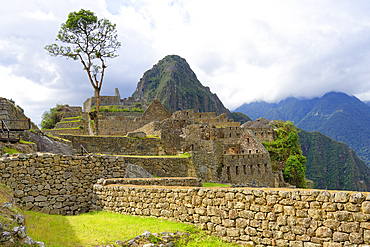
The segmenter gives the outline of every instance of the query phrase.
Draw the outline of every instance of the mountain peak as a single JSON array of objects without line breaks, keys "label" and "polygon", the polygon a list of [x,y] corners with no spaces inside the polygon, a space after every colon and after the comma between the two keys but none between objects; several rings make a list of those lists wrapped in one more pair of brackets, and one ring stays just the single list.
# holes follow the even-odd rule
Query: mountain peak
[{"label": "mountain peak", "polygon": [[146,71],[138,83],[135,91],[132,97],[148,100],[146,101],[151,102],[156,98],[165,106],[168,111],[172,113],[180,109],[192,109],[203,112],[215,112],[218,114],[225,113],[230,116],[230,111],[225,107],[219,99],[216,94],[211,93],[209,87],[206,87],[201,84],[185,59],[177,55],[167,55],[150,69],[151,70]]}]

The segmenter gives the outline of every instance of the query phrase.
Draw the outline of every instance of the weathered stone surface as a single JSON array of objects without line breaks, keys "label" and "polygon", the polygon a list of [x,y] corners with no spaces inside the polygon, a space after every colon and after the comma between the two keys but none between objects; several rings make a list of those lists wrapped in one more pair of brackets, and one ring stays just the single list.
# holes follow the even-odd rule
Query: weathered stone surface
[{"label": "weathered stone surface", "polygon": [[343,203],[348,202],[349,198],[350,198],[350,194],[346,192],[338,192],[334,193],[334,202],[339,202]]},{"label": "weathered stone surface", "polygon": [[369,214],[370,214],[370,201],[366,201],[362,203],[361,211],[364,213]]},{"label": "weathered stone surface", "polygon": [[323,238],[332,237],[332,230],[330,228],[326,227],[319,227],[318,229],[317,227],[316,233],[316,237]]},{"label": "weathered stone surface", "polygon": [[144,132],[138,131],[136,132],[128,132],[127,135],[128,137],[135,138],[144,138],[146,137],[146,133]]},{"label": "weathered stone surface", "polygon": [[363,243],[363,238],[362,234],[355,232],[351,232],[353,233],[350,233],[349,239],[352,244],[359,244]]},{"label": "weathered stone surface", "polygon": [[349,240],[349,234],[341,232],[334,232],[333,235],[333,240],[337,242],[343,242]]},{"label": "weathered stone surface", "polygon": [[350,196],[350,200],[349,201],[355,204],[357,204],[361,203],[366,199],[364,195],[361,193],[355,193]]}]

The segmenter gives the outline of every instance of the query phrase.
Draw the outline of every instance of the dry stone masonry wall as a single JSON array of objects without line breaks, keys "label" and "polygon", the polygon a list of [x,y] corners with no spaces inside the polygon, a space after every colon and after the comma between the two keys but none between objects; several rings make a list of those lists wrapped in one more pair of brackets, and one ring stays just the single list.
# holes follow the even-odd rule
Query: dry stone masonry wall
[{"label": "dry stone masonry wall", "polygon": [[95,202],[100,209],[127,214],[171,218],[184,222],[192,223],[207,231],[213,235],[222,237],[225,241],[232,241],[243,245],[315,247],[324,246],[370,246],[370,195],[366,193],[355,193],[301,190],[247,189],[216,189],[194,188],[189,189],[174,187],[161,188],[124,185],[118,186],[94,184]]},{"label": "dry stone masonry wall", "polygon": [[34,154],[22,155],[0,158],[0,183],[7,185],[14,191],[15,202],[24,208],[54,214],[72,215],[82,213],[96,208],[92,203],[92,192],[93,186],[99,178],[103,178],[124,177],[126,165],[123,157],[105,156],[69,156],[45,154]]},{"label": "dry stone masonry wall", "polygon": [[116,179],[118,178],[106,179],[99,179],[97,183],[105,186],[108,185],[124,185],[128,184],[133,185],[158,186],[175,186],[198,187],[202,187],[202,184],[200,179],[199,178],[187,177],[183,177],[171,178],[168,177],[164,178],[122,178]]}]

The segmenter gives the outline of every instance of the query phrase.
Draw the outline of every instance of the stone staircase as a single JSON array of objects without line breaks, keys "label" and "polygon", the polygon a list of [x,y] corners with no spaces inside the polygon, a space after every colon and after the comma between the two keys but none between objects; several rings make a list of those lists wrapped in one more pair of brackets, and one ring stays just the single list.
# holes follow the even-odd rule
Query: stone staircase
[{"label": "stone staircase", "polygon": [[55,135],[62,134],[83,135],[87,135],[88,133],[89,123],[88,125],[89,118],[87,113],[82,112],[78,111],[80,112],[65,112],[63,116],[61,121],[57,123],[54,129],[52,129],[44,131],[48,134]]}]

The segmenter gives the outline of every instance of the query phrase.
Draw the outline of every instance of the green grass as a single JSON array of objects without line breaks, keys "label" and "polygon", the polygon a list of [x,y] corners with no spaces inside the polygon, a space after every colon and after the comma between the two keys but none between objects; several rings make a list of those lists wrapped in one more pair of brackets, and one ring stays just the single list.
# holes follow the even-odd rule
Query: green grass
[{"label": "green grass", "polygon": [[203,185],[203,187],[230,187],[230,185],[226,184],[209,183],[202,183]]},{"label": "green grass", "polygon": [[[111,156],[115,156],[130,157],[147,158],[189,158],[190,156],[190,154],[181,154],[179,155],[109,155]],[[97,155],[104,155],[106,154],[98,153],[94,153]]]},{"label": "green grass", "polygon": [[68,142],[70,142],[70,140],[62,138],[48,134],[46,135],[49,137],[54,138],[58,140],[62,140]]},{"label": "green grass", "polygon": [[146,138],[152,138],[159,139],[161,138],[157,135],[147,135]]},{"label": "green grass", "polygon": [[34,142],[25,141],[20,139],[19,142],[19,143],[24,144],[34,144]]},{"label": "green grass", "polygon": [[118,240],[125,241],[133,238],[141,234],[146,230],[152,233],[169,232],[176,232],[178,231],[191,233],[190,242],[186,245],[180,243],[175,246],[236,246],[236,245],[225,243],[216,238],[209,236],[202,232],[199,232],[194,226],[187,224],[155,218],[138,217],[108,212],[93,212],[75,216],[49,215],[31,211],[23,212],[27,217],[26,221],[27,231],[30,237],[38,241],[44,242],[46,246],[56,247],[63,246],[96,246],[102,244],[112,244]]},{"label": "green grass", "polygon": [[4,147],[3,149],[3,153],[9,153],[7,154],[11,155],[15,153],[20,153],[18,150],[10,148]]},{"label": "green grass", "polygon": [[68,123],[81,122],[81,120],[65,121],[64,120],[66,119],[64,119],[60,122],[63,123]]},{"label": "green grass", "polygon": [[49,129],[45,129],[45,131],[60,130],[69,130],[76,129],[80,129],[80,127],[77,127],[73,128],[59,128]]},{"label": "green grass", "polygon": [[75,117],[67,117],[63,118],[63,120],[68,119],[81,119],[82,117],[83,116],[79,116]]}]

